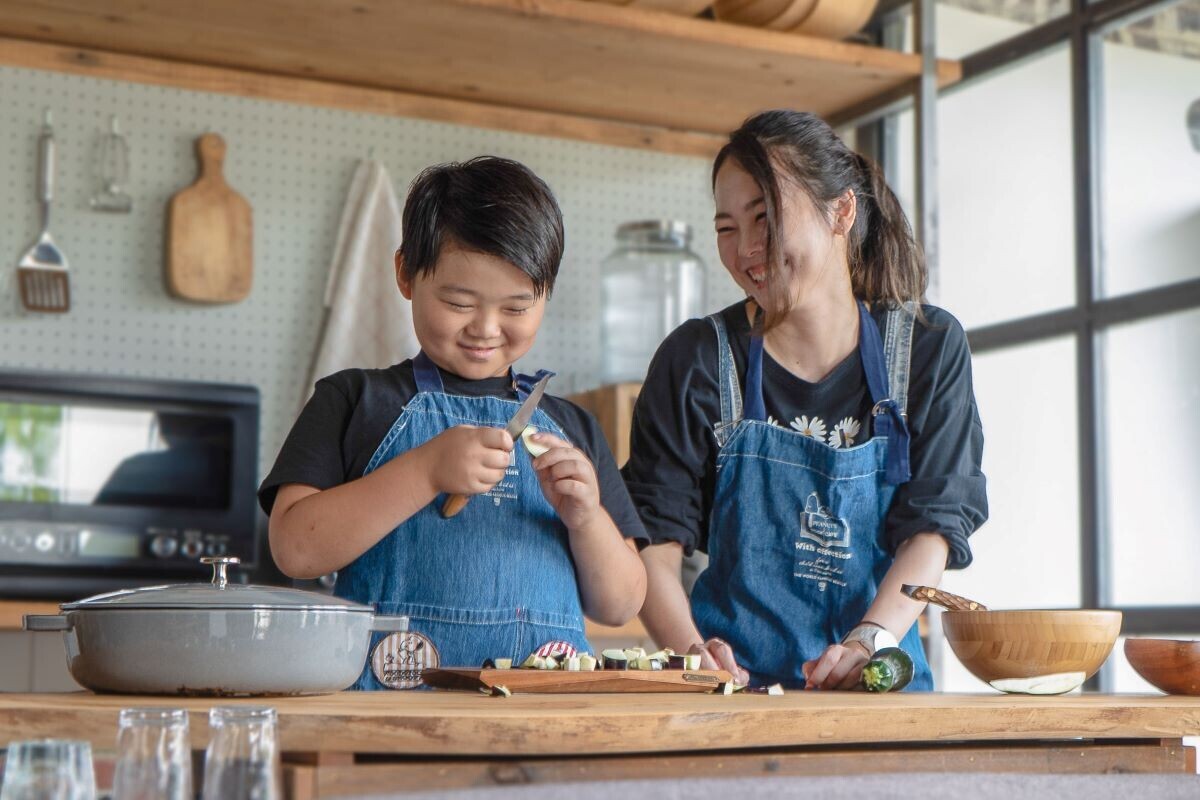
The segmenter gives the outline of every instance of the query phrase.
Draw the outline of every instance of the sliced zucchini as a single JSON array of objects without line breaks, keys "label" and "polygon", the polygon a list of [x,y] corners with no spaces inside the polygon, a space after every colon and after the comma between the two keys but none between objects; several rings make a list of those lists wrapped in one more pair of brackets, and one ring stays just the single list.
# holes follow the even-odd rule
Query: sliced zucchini
[{"label": "sliced zucchini", "polygon": [[900,691],[912,680],[914,669],[912,659],[901,649],[897,647],[879,649],[863,668],[860,683],[868,691],[877,692]]},{"label": "sliced zucchini", "polygon": [[547,452],[550,448],[543,444],[533,441],[532,437],[539,432],[535,426],[529,425],[524,429],[520,435],[521,440],[524,446],[532,457],[536,458]]}]

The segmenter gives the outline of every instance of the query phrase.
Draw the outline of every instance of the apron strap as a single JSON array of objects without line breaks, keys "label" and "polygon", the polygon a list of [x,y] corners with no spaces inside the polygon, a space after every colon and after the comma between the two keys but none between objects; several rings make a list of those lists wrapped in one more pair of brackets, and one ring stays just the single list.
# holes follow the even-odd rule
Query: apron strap
[{"label": "apron strap", "polygon": [[746,379],[745,406],[744,415],[746,419],[766,422],[767,417],[762,387],[762,378],[764,343],[762,335],[752,334],[750,338]]},{"label": "apron strap", "polygon": [[[444,393],[444,384],[437,367],[422,349],[413,360],[413,368],[418,392],[437,393]],[[510,367],[509,371],[510,381],[520,401],[524,401],[536,383],[546,376],[553,376],[557,373],[546,370],[540,370],[532,376],[517,373]]]},{"label": "apron strap", "polygon": [[879,329],[864,303],[859,301],[860,323],[860,349],[869,392],[873,403],[871,414],[875,434],[887,438],[887,461],[885,475],[887,482],[892,485],[899,485],[908,481],[912,477],[909,458],[910,436],[904,415],[895,398],[889,394],[889,374]]},{"label": "apron strap", "polygon": [[413,360],[413,370],[418,392],[433,393],[444,393],[444,385],[438,368],[422,349]]},{"label": "apron strap", "polygon": [[916,305],[911,300],[897,308],[889,309],[885,317],[884,348],[889,377],[888,384],[891,391],[891,395],[903,416],[907,419],[907,406],[910,377],[912,336],[916,313]]},{"label": "apron strap", "polygon": [[706,317],[716,332],[718,343],[718,380],[720,396],[721,420],[713,427],[718,446],[723,446],[733,429],[733,425],[742,418],[742,393],[726,325],[721,314],[717,313]]}]

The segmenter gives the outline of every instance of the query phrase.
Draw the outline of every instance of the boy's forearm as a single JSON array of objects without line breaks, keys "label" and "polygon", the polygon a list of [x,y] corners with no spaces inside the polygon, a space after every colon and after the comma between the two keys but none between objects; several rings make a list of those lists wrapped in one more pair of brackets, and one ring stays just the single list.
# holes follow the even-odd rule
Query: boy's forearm
[{"label": "boy's forearm", "polygon": [[685,653],[694,645],[703,641],[691,614],[690,604],[681,581],[682,549],[675,544],[651,545],[643,550],[641,556],[645,566],[647,578],[647,595],[640,617],[648,632],[659,648],[669,647],[679,653]]},{"label": "boy's forearm", "polygon": [[414,448],[359,479],[307,496],[296,502],[277,519],[272,515],[270,530],[272,552],[281,570],[293,578],[312,578],[340,569],[364,553],[399,525],[433,501],[438,496],[429,478],[421,448]]},{"label": "boy's forearm", "polygon": [[903,595],[901,589],[904,584],[936,586],[940,583],[945,570],[949,549],[945,538],[935,533],[920,533],[903,543],[898,550],[896,558],[880,585],[877,595],[865,615],[865,619],[883,626],[898,638],[902,638],[912,626],[926,605]]},{"label": "boy's forearm", "polygon": [[633,618],[642,606],[646,590],[645,570],[636,552],[628,545],[608,513],[602,509],[593,524],[581,529],[569,529],[570,546],[576,567],[584,613],[590,618],[602,624],[621,625]]}]

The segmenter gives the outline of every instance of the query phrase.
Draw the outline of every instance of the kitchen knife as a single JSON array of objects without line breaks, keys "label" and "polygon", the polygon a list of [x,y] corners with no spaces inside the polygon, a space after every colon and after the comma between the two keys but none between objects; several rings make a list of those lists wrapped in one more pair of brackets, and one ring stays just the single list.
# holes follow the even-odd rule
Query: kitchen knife
[{"label": "kitchen knife", "polygon": [[[505,429],[513,440],[515,448],[518,438],[527,426],[543,395],[550,376],[545,374],[537,383],[513,416],[506,425]],[[469,500],[469,495],[455,494],[448,497],[444,503],[441,512],[444,518],[453,517],[463,509]]]},{"label": "kitchen knife", "polygon": [[930,602],[952,611],[982,611],[987,610],[985,606],[977,602],[951,593],[945,592],[933,587],[903,584],[901,592],[916,600]]}]

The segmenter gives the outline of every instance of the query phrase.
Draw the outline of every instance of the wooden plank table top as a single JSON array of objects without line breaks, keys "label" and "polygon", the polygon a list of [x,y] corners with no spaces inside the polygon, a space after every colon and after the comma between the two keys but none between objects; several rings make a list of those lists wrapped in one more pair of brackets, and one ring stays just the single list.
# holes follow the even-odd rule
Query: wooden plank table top
[{"label": "wooden plank table top", "polygon": [[941,743],[961,741],[1013,741],[1087,739],[1161,739],[1200,735],[1200,697],[1090,694],[1056,697],[922,693],[879,694],[793,691],[783,695],[515,695],[507,699],[461,692],[403,692],[347,693],[318,697],[233,700],[99,695],[84,693],[0,695],[0,741],[44,737],[86,738],[99,748],[114,746],[118,709],[133,706],[185,707],[191,711],[192,747],[202,747],[208,742],[207,710],[214,705],[271,705],[279,713],[281,748],[286,752],[326,752],[460,756],[540,756],[596,754],[694,752],[700,750],[875,743]]}]

